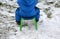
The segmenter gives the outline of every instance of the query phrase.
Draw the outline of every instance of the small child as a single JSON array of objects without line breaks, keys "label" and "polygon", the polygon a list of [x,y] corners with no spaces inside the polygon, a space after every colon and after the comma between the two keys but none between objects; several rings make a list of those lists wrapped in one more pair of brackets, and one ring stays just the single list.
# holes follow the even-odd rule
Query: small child
[{"label": "small child", "polygon": [[16,16],[15,20],[16,18],[16,22],[19,26],[21,18],[27,19],[27,20],[31,19],[36,18],[36,22],[40,21],[39,20],[40,14],[39,15],[40,11],[39,8],[36,7],[36,5],[38,2],[38,0],[17,0],[17,2],[20,7],[18,7],[15,13],[15,18]]}]

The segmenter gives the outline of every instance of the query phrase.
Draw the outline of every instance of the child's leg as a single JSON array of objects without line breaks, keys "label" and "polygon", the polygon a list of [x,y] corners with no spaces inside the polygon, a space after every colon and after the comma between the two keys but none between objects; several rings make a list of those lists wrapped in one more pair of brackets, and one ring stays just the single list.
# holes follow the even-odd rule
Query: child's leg
[{"label": "child's leg", "polygon": [[21,18],[19,15],[16,15],[16,22],[19,26]]},{"label": "child's leg", "polygon": [[37,15],[36,16],[36,22],[38,22],[40,17],[40,9],[36,7],[35,7]]},{"label": "child's leg", "polygon": [[15,13],[15,19],[17,24],[19,25],[20,24],[21,16],[19,14],[19,9],[18,7]]},{"label": "child's leg", "polygon": [[40,14],[37,14],[36,17],[36,22],[38,22],[40,17]]}]

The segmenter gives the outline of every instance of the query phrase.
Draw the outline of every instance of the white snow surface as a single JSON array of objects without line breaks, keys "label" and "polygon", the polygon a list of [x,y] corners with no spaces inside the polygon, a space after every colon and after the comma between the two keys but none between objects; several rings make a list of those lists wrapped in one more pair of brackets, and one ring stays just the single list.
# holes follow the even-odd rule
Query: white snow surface
[{"label": "white snow surface", "polygon": [[[45,1],[44,3],[43,1],[38,3],[36,6],[39,8],[40,8],[40,19],[38,23],[38,30],[36,30],[33,24],[32,20],[26,20],[26,23],[28,23],[28,26],[23,27],[21,32],[20,29],[18,25],[16,24],[15,19],[15,12],[16,8],[11,7],[14,6],[16,6],[17,8],[16,1],[11,1],[13,2],[6,0],[4,0],[8,2],[5,2],[7,4],[12,6],[10,7],[8,6],[7,8],[4,4],[3,8],[1,5],[0,8],[0,39],[60,39],[60,8],[58,8],[54,7],[54,4],[49,5],[45,5]],[[52,18],[48,18],[44,11],[44,9],[48,8],[49,6],[50,8],[50,12],[52,13],[51,17],[52,15]],[[5,1],[1,1],[1,0],[0,1],[1,2],[3,3]],[[11,5],[11,3],[12,3],[12,4]]]}]

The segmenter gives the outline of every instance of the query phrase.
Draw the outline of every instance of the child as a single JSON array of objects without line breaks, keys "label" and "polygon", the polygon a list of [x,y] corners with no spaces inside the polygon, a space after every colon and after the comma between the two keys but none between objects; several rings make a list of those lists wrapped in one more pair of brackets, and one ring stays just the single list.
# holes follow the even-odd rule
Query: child
[{"label": "child", "polygon": [[17,2],[20,7],[18,7],[15,13],[16,21],[16,22],[19,26],[21,18],[28,19],[26,20],[33,19],[35,17],[36,18],[36,22],[40,21],[39,20],[40,14],[39,15],[40,11],[39,8],[36,7],[36,5],[38,2],[38,0],[17,0]]}]

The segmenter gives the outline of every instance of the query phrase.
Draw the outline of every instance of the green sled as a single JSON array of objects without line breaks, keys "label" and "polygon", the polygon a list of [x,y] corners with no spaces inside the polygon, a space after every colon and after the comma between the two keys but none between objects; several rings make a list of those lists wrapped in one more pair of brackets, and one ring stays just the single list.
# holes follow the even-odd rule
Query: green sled
[{"label": "green sled", "polygon": [[[33,19],[35,28],[37,31],[38,29],[37,23],[35,18]],[[19,24],[20,28],[20,31],[22,31],[22,26],[23,22],[22,24],[23,18],[21,18],[20,25]]]}]

